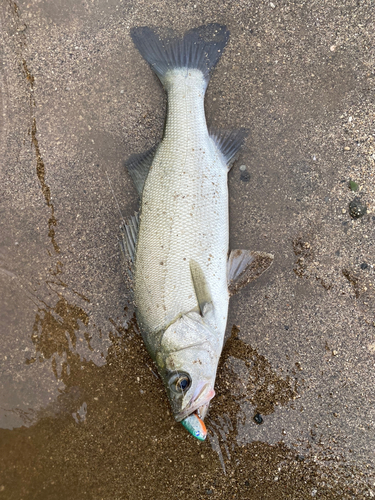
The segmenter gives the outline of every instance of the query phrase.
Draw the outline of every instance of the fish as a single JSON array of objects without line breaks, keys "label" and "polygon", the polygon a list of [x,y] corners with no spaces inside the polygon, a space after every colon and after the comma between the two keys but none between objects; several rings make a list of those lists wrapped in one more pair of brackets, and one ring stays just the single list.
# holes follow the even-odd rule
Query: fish
[{"label": "fish", "polygon": [[182,37],[173,35],[163,39],[153,27],[132,27],[130,34],[135,46],[157,75],[167,93],[168,103],[163,139],[147,151],[131,155],[125,164],[140,197],[140,210],[121,226],[120,246],[126,261],[141,335],[163,381],[175,420],[180,423],[197,439],[205,440],[207,433],[204,421],[211,401],[215,394],[215,380],[225,335],[230,296],[268,269],[274,259],[272,254],[239,249],[229,251],[229,218],[228,173],[247,135],[245,127],[234,131],[211,129],[207,126],[204,107],[205,94],[212,71],[218,62],[229,39],[229,29],[217,23],[211,23],[187,31]]}]

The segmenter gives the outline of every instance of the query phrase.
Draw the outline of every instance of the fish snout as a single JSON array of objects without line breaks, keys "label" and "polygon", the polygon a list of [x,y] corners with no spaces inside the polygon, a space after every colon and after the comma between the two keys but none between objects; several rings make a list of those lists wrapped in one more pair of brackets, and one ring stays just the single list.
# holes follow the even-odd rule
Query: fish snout
[{"label": "fish snout", "polygon": [[207,430],[204,422],[203,421],[207,413],[210,401],[215,396],[215,391],[210,386],[210,384],[201,384],[197,388],[189,404],[176,418],[176,421],[178,417],[182,424],[188,431],[192,435],[200,441],[206,440]]},{"label": "fish snout", "polygon": [[189,402],[182,411],[175,415],[175,419],[178,421],[181,421],[189,415],[197,411],[198,414],[202,420],[205,418],[209,405],[210,400],[215,396],[215,392],[211,384],[207,383],[201,383],[197,385],[197,386]]}]

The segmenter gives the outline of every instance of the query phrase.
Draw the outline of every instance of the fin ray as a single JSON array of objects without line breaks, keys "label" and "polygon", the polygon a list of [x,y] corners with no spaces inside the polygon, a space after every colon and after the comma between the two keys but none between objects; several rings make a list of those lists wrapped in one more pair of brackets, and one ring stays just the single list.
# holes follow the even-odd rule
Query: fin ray
[{"label": "fin ray", "polygon": [[121,237],[119,241],[120,248],[126,265],[129,279],[132,280],[134,272],[134,265],[136,253],[136,247],[138,235],[139,223],[139,214],[135,213],[126,224],[125,221],[120,227],[120,231]]},{"label": "fin ray", "polygon": [[274,258],[272,254],[261,252],[251,252],[248,250],[240,250],[232,250],[229,256],[227,265],[228,287],[230,295],[233,295],[249,283],[257,278],[271,266]]}]

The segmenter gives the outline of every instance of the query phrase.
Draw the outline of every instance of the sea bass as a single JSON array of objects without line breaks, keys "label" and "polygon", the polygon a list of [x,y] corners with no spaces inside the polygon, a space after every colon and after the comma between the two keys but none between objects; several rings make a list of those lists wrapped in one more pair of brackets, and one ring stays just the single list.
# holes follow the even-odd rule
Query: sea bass
[{"label": "sea bass", "polygon": [[210,401],[215,395],[214,386],[218,364],[224,341],[230,295],[266,270],[272,262],[272,255],[244,250],[234,250],[229,254],[229,227],[227,175],[236,154],[247,135],[244,129],[231,132],[208,131],[204,109],[204,98],[210,75],[229,39],[229,32],[225,26],[210,24],[189,31],[181,38],[174,37],[162,41],[153,29],[147,27],[133,28],[131,34],[134,44],[162,82],[168,96],[168,108],[163,140],[147,152],[130,157],[126,165],[141,199],[140,215],[133,216],[128,224],[123,224],[121,247],[128,262],[131,275],[137,319],[144,341],[164,383],[175,419],[180,422],[197,438],[202,440],[206,437],[205,418]]}]

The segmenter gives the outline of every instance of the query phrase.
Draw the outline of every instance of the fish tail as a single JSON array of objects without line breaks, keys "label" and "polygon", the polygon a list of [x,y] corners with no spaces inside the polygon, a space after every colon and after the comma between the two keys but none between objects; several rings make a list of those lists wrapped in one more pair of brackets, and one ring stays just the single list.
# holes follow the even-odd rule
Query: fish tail
[{"label": "fish tail", "polygon": [[150,65],[161,81],[162,83],[167,72],[174,69],[181,68],[197,69],[202,71],[207,84],[209,80],[211,72],[217,63],[221,56],[222,52],[228,41],[230,33],[226,26],[221,25],[217,23],[212,23],[188,30],[182,38],[173,37],[161,39],[153,28],[147,27],[136,27],[131,29],[131,36],[134,43],[143,57]]}]

